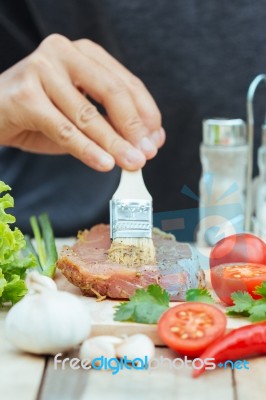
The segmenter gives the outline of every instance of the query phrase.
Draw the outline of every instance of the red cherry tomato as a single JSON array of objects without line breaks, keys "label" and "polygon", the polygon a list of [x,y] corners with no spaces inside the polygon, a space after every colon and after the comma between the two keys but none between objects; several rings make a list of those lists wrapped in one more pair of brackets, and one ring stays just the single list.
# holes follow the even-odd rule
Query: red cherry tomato
[{"label": "red cherry tomato", "polygon": [[246,233],[229,236],[219,241],[213,248],[210,255],[210,266],[211,268],[218,265],[229,263],[247,263],[266,264],[266,245],[261,239],[254,235]]},{"label": "red cherry tomato", "polygon": [[255,287],[261,285],[263,281],[266,281],[266,265],[261,264],[247,263],[233,263],[229,264],[222,264],[211,268],[211,280],[212,286],[218,297],[225,303],[229,305],[234,304],[231,298],[231,294],[236,291],[247,291],[252,297],[256,299],[261,297],[261,296],[254,294]]},{"label": "red cherry tomato", "polygon": [[206,347],[224,334],[226,326],[226,318],[223,312],[216,307],[206,303],[192,302],[188,302],[172,307],[163,314],[158,323],[158,332],[161,339],[167,346],[181,354],[191,357],[198,357]]}]

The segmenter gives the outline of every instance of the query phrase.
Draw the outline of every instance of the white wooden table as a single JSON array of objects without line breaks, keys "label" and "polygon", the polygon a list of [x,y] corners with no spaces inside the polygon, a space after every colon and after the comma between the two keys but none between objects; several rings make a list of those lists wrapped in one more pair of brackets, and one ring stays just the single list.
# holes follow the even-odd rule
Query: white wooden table
[{"label": "white wooden table", "polygon": [[[110,400],[134,400],[138,399],[153,400],[188,400],[192,399],[203,400],[265,400],[266,386],[266,356],[250,360],[250,370],[227,370],[218,369],[207,372],[197,379],[191,378],[191,370],[187,368],[175,370],[166,366],[149,371],[124,370],[113,376],[111,371],[82,370],[73,370],[68,367],[64,370],[60,369],[54,370],[53,357],[34,356],[17,352],[5,338],[3,332],[3,325],[5,313],[1,311],[0,324],[0,398],[4,400],[86,400],[94,400],[106,398]],[[156,358],[161,356],[173,359],[177,357],[175,353],[165,347],[156,347]]]},{"label": "white wooden table", "polygon": [[[186,368],[176,370],[165,365],[153,370],[124,370],[115,375],[109,371],[83,370],[85,369],[73,370],[67,365],[65,370],[54,368],[53,357],[34,356],[16,351],[5,337],[3,328],[6,311],[0,309],[0,400],[99,400],[105,398],[109,400],[134,400],[138,399],[155,400],[258,400],[266,400],[266,357],[255,358],[249,361],[250,370],[244,370],[216,369],[205,373],[197,379],[191,378],[191,368]],[[112,324],[111,320],[106,325],[102,319],[94,325],[94,334],[105,333],[119,333],[122,323]],[[180,356],[163,346],[156,346],[156,358],[162,357],[174,359]],[[158,343],[158,339],[153,328],[145,325],[144,331]],[[101,318],[109,318],[108,303],[105,303],[105,312]],[[60,286],[68,290],[67,283],[61,280]],[[137,324],[131,330],[132,334],[140,329]],[[74,350],[68,357],[75,357],[78,350]],[[235,321],[230,321],[231,327],[237,326]],[[126,324],[123,329],[126,333],[128,328]],[[75,287],[69,290],[75,292]]]}]

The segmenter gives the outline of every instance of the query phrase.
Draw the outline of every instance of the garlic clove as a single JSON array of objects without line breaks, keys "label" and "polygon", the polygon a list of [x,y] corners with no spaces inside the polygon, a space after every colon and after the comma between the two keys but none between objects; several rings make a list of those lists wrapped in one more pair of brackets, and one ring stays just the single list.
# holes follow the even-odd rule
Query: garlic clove
[{"label": "garlic clove", "polygon": [[151,339],[147,335],[141,334],[137,334],[130,336],[123,341],[120,345],[116,346],[116,356],[120,358],[127,356],[128,359],[131,360],[138,358],[144,359],[146,355],[150,361],[153,358],[155,353],[155,347]]},{"label": "garlic clove", "polygon": [[123,342],[118,337],[108,336],[99,336],[88,339],[84,341],[80,349],[79,357],[82,361],[86,361],[90,365],[94,359],[94,365],[99,366],[101,362],[101,357],[109,359],[112,358],[116,358],[115,344]]},{"label": "garlic clove", "polygon": [[110,343],[116,346],[120,344],[124,341],[124,338],[122,337],[107,335],[98,335],[100,336],[95,336],[90,338],[91,341],[98,343]]}]

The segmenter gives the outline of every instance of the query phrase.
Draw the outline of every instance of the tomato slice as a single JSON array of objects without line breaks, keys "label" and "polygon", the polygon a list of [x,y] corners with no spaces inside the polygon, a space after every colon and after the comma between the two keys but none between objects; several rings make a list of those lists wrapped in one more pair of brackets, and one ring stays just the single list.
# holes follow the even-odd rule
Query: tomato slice
[{"label": "tomato slice", "polygon": [[158,332],[161,339],[167,346],[181,354],[191,357],[198,357],[206,347],[224,334],[226,326],[226,318],[223,312],[216,307],[207,303],[193,302],[188,302],[172,307],[163,314],[158,323]]},{"label": "tomato slice", "polygon": [[226,237],[219,241],[213,248],[210,255],[210,267],[227,263],[251,263],[266,264],[266,245],[261,239],[254,235],[246,233],[241,234],[237,234]]},{"label": "tomato slice", "polygon": [[263,281],[266,281],[266,265],[253,263],[230,263],[228,264],[222,264],[211,268],[211,280],[212,286],[218,297],[225,303],[229,305],[234,304],[231,298],[231,294],[236,291],[247,291],[254,299],[261,298],[261,296],[254,294],[255,287],[261,285]]}]

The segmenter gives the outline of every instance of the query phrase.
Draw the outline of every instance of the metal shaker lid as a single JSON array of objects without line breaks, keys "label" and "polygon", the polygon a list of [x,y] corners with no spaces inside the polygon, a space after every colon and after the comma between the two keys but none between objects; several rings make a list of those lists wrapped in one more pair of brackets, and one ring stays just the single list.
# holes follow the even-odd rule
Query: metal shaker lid
[{"label": "metal shaker lid", "polygon": [[203,121],[203,140],[204,144],[209,145],[213,145],[234,146],[246,144],[246,126],[245,122],[241,119],[207,119]]}]

